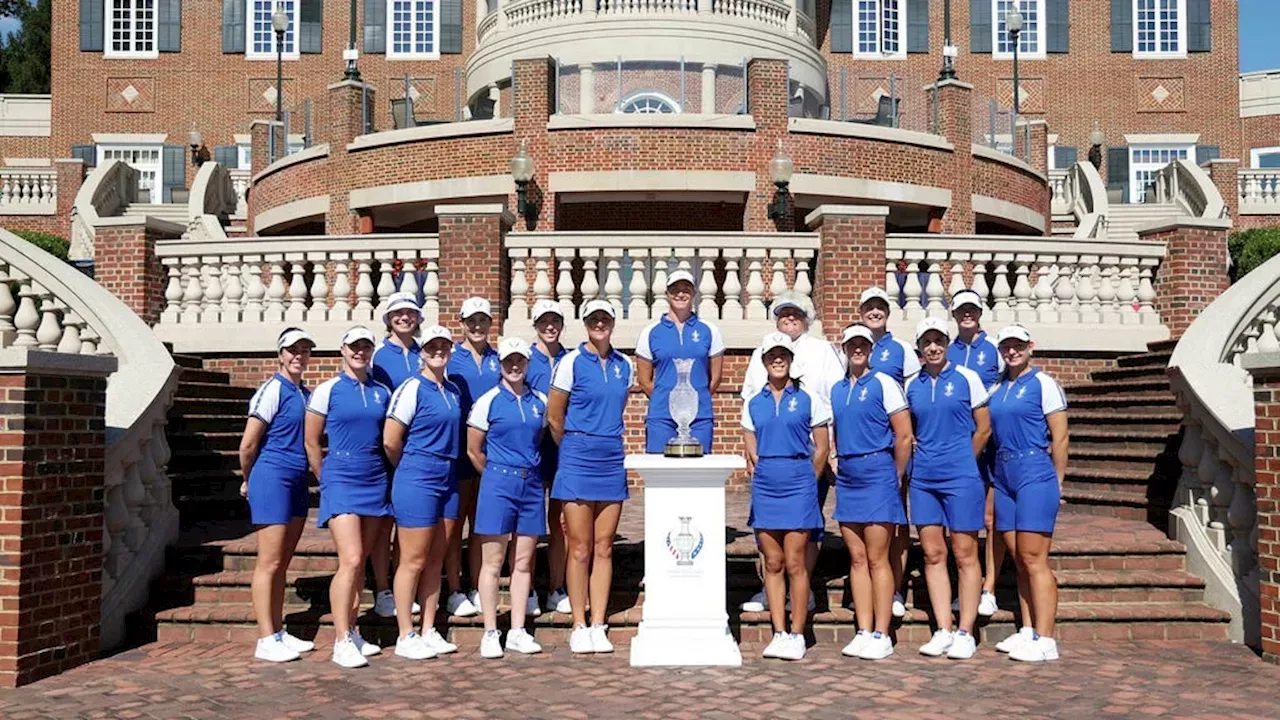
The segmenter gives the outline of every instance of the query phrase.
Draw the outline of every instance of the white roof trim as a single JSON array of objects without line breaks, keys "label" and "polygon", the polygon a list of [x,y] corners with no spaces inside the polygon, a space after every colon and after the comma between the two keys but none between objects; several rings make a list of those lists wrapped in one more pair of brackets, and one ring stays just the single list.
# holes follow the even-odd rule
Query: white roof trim
[{"label": "white roof trim", "polygon": [[154,133],[150,134],[140,133],[93,133],[91,137],[95,144],[115,144],[142,145],[163,144],[168,137],[168,133]]},{"label": "white roof trim", "polygon": [[1132,145],[1150,145],[1155,144],[1178,145],[1197,145],[1200,133],[1144,133],[1142,134],[1125,134],[1124,137],[1127,144]]}]

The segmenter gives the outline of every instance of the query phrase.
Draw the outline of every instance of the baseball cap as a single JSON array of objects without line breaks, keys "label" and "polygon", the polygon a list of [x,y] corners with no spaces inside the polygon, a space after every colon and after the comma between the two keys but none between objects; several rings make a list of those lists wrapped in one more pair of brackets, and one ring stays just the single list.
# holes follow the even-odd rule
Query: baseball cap
[{"label": "baseball cap", "polygon": [[997,345],[1008,339],[1016,339],[1025,342],[1031,342],[1031,335],[1029,331],[1025,326],[1018,324],[1012,324],[1001,329],[997,335]]},{"label": "baseball cap", "polygon": [[917,342],[929,331],[935,330],[941,333],[949,339],[950,333],[949,327],[946,321],[936,317],[926,317],[918,323],[915,335]]},{"label": "baseball cap", "polygon": [[301,341],[309,342],[314,349],[316,342],[308,332],[300,328],[294,327],[289,327],[282,331],[278,338],[277,349],[280,350],[291,346]]},{"label": "baseball cap", "polygon": [[410,309],[417,310],[418,322],[423,322],[423,316],[421,310],[416,301],[416,297],[413,293],[405,292],[396,292],[391,295],[388,300],[388,304],[383,314],[384,324],[388,316],[393,312],[403,309]]},{"label": "baseball cap", "polygon": [[772,332],[765,335],[762,340],[761,349],[762,355],[767,353],[773,349],[779,347],[783,348],[794,354],[794,343],[787,334],[780,332]]},{"label": "baseball cap", "polygon": [[872,299],[879,299],[883,301],[892,308],[889,296],[886,291],[879,287],[872,287],[862,292],[859,302],[859,307],[865,304]]},{"label": "baseball cap", "polygon": [[583,306],[582,313],[582,317],[584,320],[592,314],[598,311],[606,312],[612,318],[616,318],[616,310],[611,303],[606,300],[597,298],[589,301]]},{"label": "baseball cap", "polygon": [[527,359],[531,357],[531,349],[529,343],[523,339],[518,337],[506,337],[499,342],[497,350],[500,360],[505,360],[509,355],[516,354],[521,355]]},{"label": "baseball cap", "polygon": [[364,326],[355,326],[348,330],[342,337],[341,345],[348,346],[360,340],[366,340],[373,344],[377,345],[377,338],[373,332]]},{"label": "baseball cap", "polygon": [[463,302],[460,311],[460,317],[464,320],[476,314],[481,313],[491,317],[493,316],[490,302],[484,298],[478,297],[471,297]]},{"label": "baseball cap", "polygon": [[953,297],[951,303],[951,308],[953,311],[967,305],[973,305],[982,313],[984,306],[981,297],[975,292],[971,290],[962,290]]},{"label": "baseball cap", "polygon": [[668,289],[678,282],[683,281],[690,283],[696,289],[697,285],[694,280],[692,273],[686,270],[676,270],[670,274],[667,278],[665,286]]},{"label": "baseball cap", "polygon": [[563,319],[564,314],[559,304],[555,301],[548,299],[543,299],[536,302],[533,309],[532,317],[535,321],[539,319],[544,315],[549,313],[557,315]]},{"label": "baseball cap", "polygon": [[845,328],[842,334],[841,341],[842,346],[855,338],[862,338],[873,344],[875,341],[869,328],[859,323],[860,324],[853,324]]},{"label": "baseball cap", "polygon": [[812,306],[804,296],[795,293],[791,291],[787,291],[774,297],[771,309],[771,315],[776,318],[782,310],[788,307],[798,309],[806,318],[811,320],[813,316]]},{"label": "baseball cap", "polygon": [[419,342],[419,346],[424,346],[433,339],[443,339],[453,343],[453,337],[450,330],[440,325],[434,325],[423,330]]}]

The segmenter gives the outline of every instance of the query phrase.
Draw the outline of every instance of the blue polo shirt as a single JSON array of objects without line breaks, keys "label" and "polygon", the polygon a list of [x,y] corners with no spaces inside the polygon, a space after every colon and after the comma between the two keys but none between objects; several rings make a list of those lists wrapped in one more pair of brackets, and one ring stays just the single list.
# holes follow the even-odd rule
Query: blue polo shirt
[{"label": "blue polo shirt", "polygon": [[886,331],[873,345],[869,365],[873,371],[884,373],[902,385],[905,380],[919,373],[922,368],[914,347],[905,341],[894,337],[891,332]]},{"label": "blue polo shirt", "polygon": [[613,348],[604,359],[587,349],[588,344],[584,343],[566,355],[557,366],[551,387],[569,394],[564,431],[600,436],[621,438],[625,432],[623,415],[635,374],[631,360]]},{"label": "blue polo shirt", "polygon": [[1033,367],[1015,380],[1005,379],[991,387],[989,404],[994,445],[997,449],[1018,452],[1033,449],[1047,450],[1049,446],[1049,432],[1046,418],[1050,415],[1067,409],[1067,402],[1063,390],[1054,379]]},{"label": "blue polo shirt", "polygon": [[935,379],[923,371],[906,382],[905,394],[915,425],[916,448],[913,458],[912,477],[924,480],[949,480],[968,476],[979,477],[972,441],[976,427],[972,412],[988,403],[988,396],[977,374],[967,368],[948,363]]},{"label": "blue polo shirt", "polygon": [[757,455],[761,458],[810,458],[813,452],[811,433],[813,428],[824,426],[831,422],[831,410],[821,397],[790,382],[776,401],[772,391],[768,385],[752,398],[744,402],[741,424],[744,429],[754,433],[757,445]]},{"label": "blue polo shirt", "polygon": [[460,452],[460,428],[462,420],[461,393],[458,387],[446,379],[442,385],[419,374],[408,379],[395,391],[385,417],[395,420],[406,427],[406,437],[403,451],[404,455],[432,456],[452,460],[458,459]]},{"label": "blue polo shirt", "polygon": [[486,433],[485,448],[487,462],[515,468],[537,468],[540,463],[540,438],[546,423],[546,395],[531,388],[526,382],[524,394],[518,396],[501,383],[480,397],[473,407],[467,425]]},{"label": "blue polo shirt", "polygon": [[[386,386],[369,378],[362,382],[344,372],[319,385],[311,395],[308,411],[324,417],[329,457],[374,454],[382,454],[382,428],[391,393]],[[378,472],[383,472],[379,465]]]},{"label": "blue polo shirt", "polygon": [[416,341],[408,348],[403,348],[393,342],[390,338],[386,338],[375,350],[372,359],[372,374],[373,379],[394,390],[411,377],[419,372],[422,362],[420,345]]},{"label": "blue polo shirt", "polygon": [[447,378],[458,387],[462,395],[462,405],[464,412],[468,412],[476,399],[497,385],[501,379],[501,365],[497,351],[491,346],[486,346],[478,364],[463,342],[457,342],[446,368]]},{"label": "blue polo shirt", "polygon": [[855,380],[847,377],[835,385],[831,393],[831,399],[835,447],[840,458],[869,454],[893,448],[895,440],[889,417],[908,408],[901,387],[886,374],[871,370]]},{"label": "blue polo shirt", "polygon": [[266,462],[284,468],[301,471],[308,467],[304,444],[304,418],[310,391],[295,384],[284,375],[276,373],[256,391],[249,404],[248,416],[258,418],[267,426],[264,438],[255,462]]},{"label": "blue polo shirt", "polygon": [[646,417],[652,419],[671,419],[668,404],[669,394],[676,384],[678,376],[674,360],[679,359],[694,359],[690,381],[698,396],[697,420],[712,419],[713,413],[710,386],[710,359],[724,355],[725,347],[717,326],[701,321],[695,313],[680,327],[667,315],[642,329],[637,342],[636,355],[654,366],[654,386]]},{"label": "blue polo shirt", "polygon": [[551,382],[556,366],[569,352],[568,348],[562,345],[559,353],[552,357],[547,355],[535,345],[532,351],[526,374],[526,383],[539,392],[546,396],[550,391]]},{"label": "blue polo shirt", "polygon": [[957,337],[948,347],[946,355],[948,361],[956,365],[966,367],[976,372],[986,388],[998,381],[1004,369],[1004,362],[999,353],[997,345],[985,331],[979,331],[974,337],[972,343],[965,343]]}]

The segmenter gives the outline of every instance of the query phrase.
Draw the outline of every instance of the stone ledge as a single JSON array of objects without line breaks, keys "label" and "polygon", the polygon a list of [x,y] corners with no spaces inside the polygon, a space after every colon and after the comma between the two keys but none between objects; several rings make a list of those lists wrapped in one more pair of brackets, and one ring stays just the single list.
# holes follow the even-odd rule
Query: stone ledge
[{"label": "stone ledge", "polygon": [[745,115],[678,113],[664,114],[609,113],[552,115],[547,122],[547,131],[605,128],[688,128],[693,129],[754,131],[756,127],[753,115]]},{"label": "stone ledge", "polygon": [[0,374],[16,374],[20,373],[44,375],[86,377],[105,377],[115,372],[119,365],[118,359],[108,355],[88,355],[65,353],[20,347],[8,347],[0,351]]},{"label": "stone ledge", "polygon": [[351,210],[374,207],[420,202],[430,202],[463,198],[506,196],[515,186],[510,174],[492,175],[449,178],[392,184],[351,190],[349,194],[348,205]]},{"label": "stone ledge", "polygon": [[805,173],[794,173],[789,189],[793,196],[844,198],[874,201],[869,205],[884,202],[902,203],[930,207],[950,208],[952,202],[952,193],[950,189],[901,182]]},{"label": "stone ledge", "polygon": [[890,209],[886,206],[838,205],[820,205],[805,217],[805,225],[811,228],[819,224],[828,217],[853,217],[886,218]]},{"label": "stone ledge", "polygon": [[585,171],[551,172],[548,177],[548,187],[552,193],[599,192],[609,191],[624,192],[696,191],[753,192],[756,185],[756,173],[749,171],[647,170],[607,170],[603,171]]},{"label": "stone ledge", "polygon": [[516,220],[515,215],[502,203],[487,203],[483,204],[468,204],[440,205],[436,207],[436,213],[438,217],[499,217],[506,226],[513,226]]},{"label": "stone ledge", "polygon": [[144,216],[112,216],[98,219],[94,224],[95,229],[109,229],[119,227],[130,227],[141,226],[146,229],[172,233],[180,235],[186,232],[187,228],[185,225],[150,215]]},{"label": "stone ledge", "polygon": [[806,118],[791,118],[788,122],[789,131],[798,134],[813,134],[851,137],[886,142],[915,145],[954,153],[954,145],[941,136],[916,131],[852,122]]},{"label": "stone ledge", "polygon": [[1241,355],[1241,367],[1255,377],[1264,377],[1269,378],[1280,377],[1280,352],[1256,352]]},{"label": "stone ledge", "polygon": [[515,122],[510,118],[498,118],[494,119],[462,121],[404,128],[371,133],[359,136],[345,147],[349,152],[353,152],[405,143],[492,134],[508,134],[513,132]]},{"label": "stone ledge", "polygon": [[330,155],[330,147],[327,142],[281,158],[264,168],[256,175],[251,178],[251,183],[256,184],[269,175],[291,166],[326,157]]},{"label": "stone ledge", "polygon": [[1005,164],[1034,176],[1047,184],[1049,180],[1047,175],[1041,173],[1024,161],[1018,158],[980,144],[974,143],[972,147],[972,154],[983,159]]},{"label": "stone ledge", "polygon": [[254,221],[255,233],[259,233],[263,230],[302,218],[316,216],[325,216],[329,211],[331,200],[330,195],[323,195],[291,201],[264,211],[255,216]]},{"label": "stone ledge", "polygon": [[1136,228],[1135,232],[1140,235],[1160,233],[1181,228],[1216,230],[1229,230],[1232,224],[1230,218],[1200,218],[1187,216],[1173,219],[1157,221],[1149,225]]},{"label": "stone ledge", "polygon": [[1045,230],[1047,225],[1044,215],[1028,208],[1005,200],[988,196],[973,194],[971,198],[971,206],[974,213],[1014,222],[1041,232]]}]

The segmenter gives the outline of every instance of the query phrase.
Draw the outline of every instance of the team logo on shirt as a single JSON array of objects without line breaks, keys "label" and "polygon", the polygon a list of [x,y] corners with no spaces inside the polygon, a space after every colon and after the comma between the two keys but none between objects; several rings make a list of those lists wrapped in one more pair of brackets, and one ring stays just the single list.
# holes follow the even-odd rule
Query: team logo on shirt
[{"label": "team logo on shirt", "polygon": [[1026,390],[1026,386],[1020,387],[1015,396],[1016,399],[1021,399],[1024,397]]},{"label": "team logo on shirt", "polygon": [[490,371],[495,372],[499,369],[496,360],[492,356],[489,360],[489,367]]},{"label": "team logo on shirt", "polygon": [[954,387],[953,382],[948,382],[944,387],[944,397],[950,397],[953,395]]},{"label": "team logo on shirt", "polygon": [[536,403],[532,407],[532,413],[535,418],[541,418],[541,412],[539,407]]},{"label": "team logo on shirt", "polygon": [[868,389],[864,387],[861,390],[858,397],[860,401],[865,401],[868,395]]},{"label": "team logo on shirt", "polygon": [[691,334],[691,340],[696,343],[700,341],[700,335],[698,331],[694,329]]},{"label": "team logo on shirt", "polygon": [[888,348],[882,350],[880,357],[880,361],[888,361],[890,356],[890,352]]},{"label": "team logo on shirt", "polygon": [[613,365],[614,374],[616,379],[621,379],[621,369],[619,365]]},{"label": "team logo on shirt", "polygon": [[984,366],[986,357],[985,355],[985,351],[979,351],[977,356],[976,361],[979,366]]},{"label": "team logo on shirt", "polygon": [[377,402],[381,402],[381,400],[378,391],[375,390],[373,393],[373,397],[376,403]]},{"label": "team logo on shirt", "polygon": [[788,411],[793,413],[797,410],[798,402],[797,398],[793,397],[788,401]]}]

